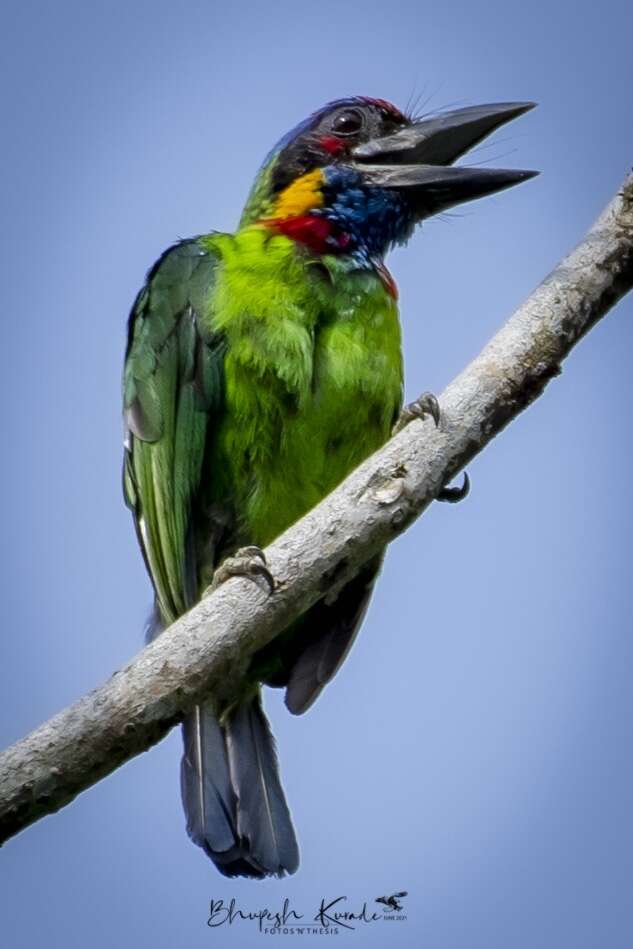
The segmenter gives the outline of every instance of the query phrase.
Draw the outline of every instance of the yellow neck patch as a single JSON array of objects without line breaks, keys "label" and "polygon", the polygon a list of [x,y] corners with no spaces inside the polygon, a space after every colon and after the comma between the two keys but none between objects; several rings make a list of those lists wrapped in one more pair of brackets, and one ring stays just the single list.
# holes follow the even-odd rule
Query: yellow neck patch
[{"label": "yellow neck patch", "polygon": [[276,200],[271,217],[275,219],[284,219],[305,214],[311,210],[323,206],[322,186],[324,182],[323,175],[320,169],[315,169],[297,179],[284,189]]}]

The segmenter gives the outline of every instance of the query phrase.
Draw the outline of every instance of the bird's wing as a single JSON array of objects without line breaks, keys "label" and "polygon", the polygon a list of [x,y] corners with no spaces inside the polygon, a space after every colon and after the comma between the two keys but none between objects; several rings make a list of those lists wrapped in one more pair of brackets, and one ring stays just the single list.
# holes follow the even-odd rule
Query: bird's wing
[{"label": "bird's wing", "polygon": [[312,607],[299,621],[295,642],[298,643],[299,653],[290,664],[291,668],[287,683],[285,702],[292,714],[302,714],[313,704],[325,686],[335,675],[349,652],[367,610],[375,582],[382,563],[383,555],[381,554],[367,563],[355,577],[345,585],[333,602],[329,602],[327,596]]},{"label": "bird's wing", "polygon": [[154,588],[162,622],[171,622],[197,599],[197,573],[191,512],[199,488],[207,436],[222,406],[224,345],[221,337],[204,329],[203,318],[213,284],[216,259],[196,238],[175,244],[156,262],[136,300],[130,316],[124,375],[124,413],[126,436],[123,477],[125,500],[133,513],[139,539]]}]

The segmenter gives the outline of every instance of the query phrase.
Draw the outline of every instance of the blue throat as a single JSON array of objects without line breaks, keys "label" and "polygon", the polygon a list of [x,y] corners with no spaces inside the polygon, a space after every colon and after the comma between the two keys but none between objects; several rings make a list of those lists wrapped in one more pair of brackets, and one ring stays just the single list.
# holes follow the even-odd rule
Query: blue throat
[{"label": "blue throat", "polygon": [[328,219],[351,238],[345,250],[360,266],[371,267],[376,260],[381,260],[392,246],[406,242],[411,235],[415,225],[414,217],[406,202],[398,192],[366,185],[360,173],[348,168],[335,166],[326,169],[324,190],[325,206],[311,213]]}]

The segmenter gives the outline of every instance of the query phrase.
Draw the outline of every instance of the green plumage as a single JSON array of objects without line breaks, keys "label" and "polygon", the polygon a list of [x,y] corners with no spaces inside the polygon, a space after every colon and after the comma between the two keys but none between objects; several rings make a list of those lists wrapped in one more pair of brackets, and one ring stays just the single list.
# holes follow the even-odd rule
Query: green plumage
[{"label": "green plumage", "polygon": [[169,623],[196,600],[196,556],[192,541],[192,513],[198,495],[208,429],[221,407],[223,342],[207,333],[198,315],[206,310],[214,278],[215,260],[194,241],[179,244],[166,253],[151,273],[132,310],[124,375],[124,405],[128,427],[124,472],[125,497],[134,514],[140,541],[154,588],[162,621]]},{"label": "green plumage", "polygon": [[214,234],[172,247],[153,270],[134,307],[125,372],[125,403],[130,431],[125,480],[127,500],[135,515],[163,621],[170,622],[190,605],[209,582],[220,557],[244,543],[266,545],[328,493],[356,465],[386,440],[401,403],[402,369],[397,306],[373,271],[347,271],[336,257],[323,257],[318,265],[287,238],[252,225],[234,235]]}]

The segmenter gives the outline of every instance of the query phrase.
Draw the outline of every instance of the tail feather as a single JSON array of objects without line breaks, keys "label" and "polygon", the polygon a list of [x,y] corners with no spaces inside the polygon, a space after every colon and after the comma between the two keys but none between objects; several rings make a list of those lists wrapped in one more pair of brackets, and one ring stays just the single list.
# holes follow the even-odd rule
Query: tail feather
[{"label": "tail feather", "polygon": [[274,741],[258,695],[254,700],[237,707],[221,726],[209,704],[197,707],[183,724],[185,746],[181,769],[181,787],[188,832],[192,840],[204,849],[222,873],[228,876],[262,877],[294,872],[298,865],[298,849],[294,830],[279,778]]},{"label": "tail feather", "polygon": [[221,728],[211,709],[206,706],[197,706],[183,724],[184,753],[181,763],[181,788],[184,807],[187,819],[187,833],[196,844],[219,854],[229,851],[237,845],[233,828],[236,799],[230,780],[225,739]]},{"label": "tail feather", "polygon": [[251,852],[260,866],[277,875],[296,872],[299,861],[298,848],[292,821],[280,780],[274,739],[258,697],[251,704],[238,707],[230,720],[227,737],[229,763],[232,780],[237,793],[237,828],[240,839],[249,841]]}]

